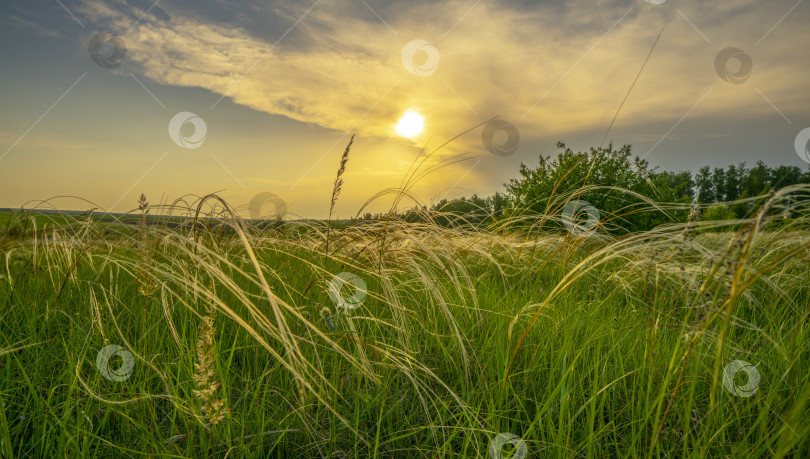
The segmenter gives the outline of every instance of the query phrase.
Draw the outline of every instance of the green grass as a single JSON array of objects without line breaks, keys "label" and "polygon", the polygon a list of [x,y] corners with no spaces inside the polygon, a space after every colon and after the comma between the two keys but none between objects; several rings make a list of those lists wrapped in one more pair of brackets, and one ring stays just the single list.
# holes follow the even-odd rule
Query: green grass
[{"label": "green grass", "polygon": [[[775,199],[772,207],[726,231],[716,222],[676,225],[616,238],[602,232],[591,238],[572,237],[549,223],[527,234],[510,231],[510,222],[473,230],[385,221],[330,230],[329,255],[325,258],[326,230],[315,224],[288,224],[260,230],[232,221],[232,231],[123,225],[76,217],[29,226],[12,221],[0,235],[0,457],[227,457],[489,457],[490,442],[500,433],[513,433],[525,442],[529,457],[807,457],[810,453],[810,331],[810,234],[787,226],[766,230],[779,213]],[[202,318],[214,317],[214,399],[222,400],[229,413],[217,424],[201,411],[202,399],[196,395]],[[339,308],[328,294],[329,282],[340,272],[353,272],[367,284],[367,295],[359,309]],[[723,369],[735,359],[752,363],[761,375],[757,390],[751,397],[734,396],[723,384]],[[100,350],[110,344],[121,345],[133,354],[134,371],[120,382],[105,378],[95,363]],[[796,225],[810,217],[808,210],[794,203]],[[116,356],[109,365],[116,370],[123,362]],[[741,386],[747,382],[741,372],[733,382]]]}]

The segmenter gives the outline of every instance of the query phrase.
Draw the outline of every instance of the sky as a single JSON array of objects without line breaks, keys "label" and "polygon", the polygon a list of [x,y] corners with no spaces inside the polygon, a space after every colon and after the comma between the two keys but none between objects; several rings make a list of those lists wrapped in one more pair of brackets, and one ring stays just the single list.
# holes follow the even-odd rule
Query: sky
[{"label": "sky", "polygon": [[[605,143],[632,144],[633,152],[661,169],[679,171],[747,162],[806,167],[807,150],[798,144],[810,122],[810,1],[796,0],[555,0],[405,1],[368,0],[236,1],[214,0],[4,0],[0,8],[0,207],[32,207],[44,200],[61,209],[85,210],[92,206],[111,212],[132,211],[141,192],[153,203],[216,192],[244,215],[271,213],[282,202],[290,217],[323,218],[329,214],[332,188],[341,155],[351,136],[355,136],[334,216],[352,218],[369,199],[383,190],[400,187],[415,163],[428,170],[411,189],[420,203],[503,190],[503,183],[517,176],[520,163],[535,167],[540,155],[555,155],[558,140],[579,151],[600,145],[615,115]],[[405,114],[424,123],[421,132],[404,134],[396,128]],[[384,194],[362,212],[388,210],[392,199]]]}]

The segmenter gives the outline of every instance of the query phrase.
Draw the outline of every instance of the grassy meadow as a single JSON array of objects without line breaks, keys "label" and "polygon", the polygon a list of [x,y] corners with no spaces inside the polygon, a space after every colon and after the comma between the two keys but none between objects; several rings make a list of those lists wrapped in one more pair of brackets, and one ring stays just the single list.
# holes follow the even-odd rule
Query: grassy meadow
[{"label": "grassy meadow", "polygon": [[[618,222],[606,214],[591,234],[566,232],[556,209],[542,215],[519,213],[486,225],[438,225],[429,213],[417,223],[394,217],[344,224],[286,221],[263,225],[242,218],[215,196],[202,197],[193,207],[140,205],[127,219],[20,212],[2,215],[0,238],[0,457],[583,457],[810,457],[810,247],[808,186],[782,189],[746,219],[704,222],[697,219],[619,235],[608,230]],[[782,217],[790,204],[791,219]]]}]

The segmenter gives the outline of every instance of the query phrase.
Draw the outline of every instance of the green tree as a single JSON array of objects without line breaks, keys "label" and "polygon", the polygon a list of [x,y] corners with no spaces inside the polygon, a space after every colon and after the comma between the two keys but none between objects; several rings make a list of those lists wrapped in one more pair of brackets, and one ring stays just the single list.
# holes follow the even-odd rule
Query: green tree
[{"label": "green tree", "polygon": [[749,197],[760,196],[768,192],[771,188],[771,169],[766,166],[762,161],[758,161],[756,166],[746,171],[746,172],[742,178],[741,188],[744,191],[740,194]]},{"label": "green tree", "polygon": [[[740,192],[741,174],[740,169],[733,165],[729,165],[725,174],[725,180],[723,188],[725,200],[728,201],[734,201],[740,197]],[[742,166],[744,169],[744,164]]]},{"label": "green tree", "polygon": [[736,216],[733,210],[727,206],[720,203],[716,203],[711,206],[704,211],[702,216],[702,220],[707,221],[732,220],[736,218]]},{"label": "green tree", "polygon": [[435,221],[442,226],[454,226],[477,225],[488,222],[492,217],[493,212],[492,205],[493,198],[483,198],[475,194],[471,198],[464,197],[452,200],[442,199],[432,206],[431,210],[435,213]]},{"label": "green tree", "polygon": [[697,202],[702,203],[712,203],[717,201],[716,197],[715,188],[713,184],[711,170],[709,166],[701,167],[695,177],[695,182],[697,197]]},{"label": "green tree", "polygon": [[777,189],[796,184],[809,182],[802,182],[802,172],[800,168],[795,166],[780,166],[770,171],[770,184],[773,189]]},{"label": "green tree", "polygon": [[504,210],[508,204],[508,198],[506,195],[499,192],[497,192],[492,196],[491,200],[493,215],[495,218],[503,214]]},{"label": "green tree", "polygon": [[712,175],[712,181],[714,188],[714,192],[715,202],[721,202],[726,201],[725,184],[726,184],[725,171],[723,168],[714,168]]},{"label": "green tree", "polygon": [[549,156],[540,156],[538,168],[531,168],[524,164],[519,167],[520,178],[511,180],[506,186],[514,212],[526,212],[536,215],[545,215],[559,213],[565,200],[571,198],[584,200],[592,205],[615,226],[625,231],[633,231],[650,228],[686,216],[649,212],[649,204],[633,193],[660,201],[673,201],[691,202],[694,191],[691,173],[656,172],[645,160],[632,156],[630,144],[615,150],[612,144],[604,148],[591,148],[589,152],[575,152],[558,142],[559,155],[553,159]]},{"label": "green tree", "polygon": [[692,202],[695,197],[695,182],[690,171],[674,172],[666,171],[654,174],[665,187],[666,191],[667,202]]}]

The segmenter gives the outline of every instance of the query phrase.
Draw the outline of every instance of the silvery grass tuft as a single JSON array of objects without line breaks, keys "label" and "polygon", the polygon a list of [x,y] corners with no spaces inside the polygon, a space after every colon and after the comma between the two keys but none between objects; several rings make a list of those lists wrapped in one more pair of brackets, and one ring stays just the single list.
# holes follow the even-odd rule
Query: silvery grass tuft
[{"label": "silvery grass tuft", "polygon": [[[808,457],[810,384],[807,360],[810,270],[810,185],[779,190],[753,218],[721,222],[698,218],[616,238],[608,231],[621,218],[604,212],[605,229],[587,238],[564,234],[558,213],[576,192],[549,202],[547,211],[514,212],[491,224],[444,226],[433,220],[379,219],[333,228],[342,245],[323,260],[324,237],[320,221],[285,222],[278,227],[252,230],[231,217],[207,226],[177,218],[178,226],[149,224],[149,273],[160,295],[138,295],[139,231],[128,222],[94,222],[102,231],[85,231],[72,216],[7,216],[41,221],[31,231],[9,228],[0,234],[0,314],[0,457],[77,457],[132,455],[199,457],[335,457],[487,457],[487,447],[498,432],[512,432],[526,442],[529,457]],[[347,320],[316,321],[326,292],[321,282],[340,263],[368,281],[368,301]],[[94,365],[98,347],[116,342],[134,353],[137,367],[126,384],[104,379]],[[742,399],[724,388],[724,368],[731,360],[745,360],[760,369],[762,382],[754,396]],[[649,203],[649,211],[688,209],[688,203]],[[165,216],[173,211],[153,204],[148,208]],[[436,217],[462,221],[441,209]],[[194,393],[187,393],[188,375],[192,374]],[[781,217],[789,205],[792,220]],[[176,203],[175,213],[188,210]]]}]

